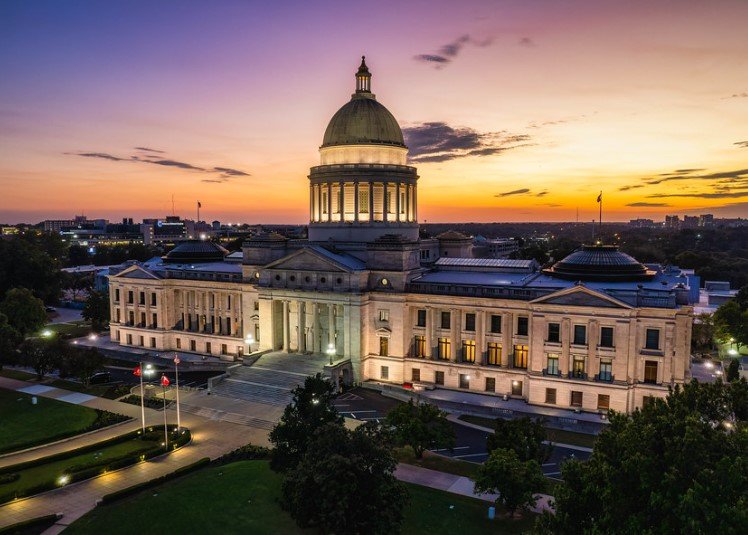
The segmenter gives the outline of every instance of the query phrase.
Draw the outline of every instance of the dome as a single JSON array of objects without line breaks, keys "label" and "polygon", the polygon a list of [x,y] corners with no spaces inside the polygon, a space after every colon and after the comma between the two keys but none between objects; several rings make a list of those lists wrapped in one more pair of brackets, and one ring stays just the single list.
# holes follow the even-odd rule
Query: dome
[{"label": "dome", "polygon": [[209,241],[195,240],[181,242],[162,258],[166,263],[199,263],[223,261],[228,252],[226,249],[219,245]]},{"label": "dome", "polygon": [[370,80],[371,76],[365,63],[366,58],[362,57],[362,63],[356,75],[357,84],[356,91],[349,102],[340,108],[334,115],[328,125],[324,135],[322,147],[368,144],[387,145],[405,148],[403,136],[401,129],[393,115],[381,104],[376,99],[370,90]]},{"label": "dome", "polygon": [[544,271],[549,275],[568,280],[582,280],[629,281],[646,280],[652,278],[655,273],[629,255],[618,250],[618,246],[606,245],[593,245],[582,247]]}]

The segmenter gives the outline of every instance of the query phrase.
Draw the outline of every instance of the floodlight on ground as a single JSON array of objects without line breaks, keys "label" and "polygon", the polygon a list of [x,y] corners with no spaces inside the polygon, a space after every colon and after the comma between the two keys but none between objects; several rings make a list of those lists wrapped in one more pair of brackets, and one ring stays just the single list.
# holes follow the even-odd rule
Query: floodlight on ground
[{"label": "floodlight on ground", "polygon": [[65,485],[69,482],[69,478],[70,479],[68,475],[63,475],[58,478],[58,483],[60,486],[64,486]]},{"label": "floodlight on ground", "polygon": [[41,333],[41,336],[47,338],[52,336],[53,334],[53,332],[52,331],[48,329],[44,329]]},{"label": "floodlight on ground", "polygon": [[705,365],[706,368],[710,369],[714,367],[714,364],[711,362],[706,362]]},{"label": "floodlight on ground", "polygon": [[728,351],[728,354],[732,356],[734,356],[738,354],[738,351],[736,349],[732,348],[731,347]]},{"label": "floodlight on ground", "polygon": [[91,333],[88,337],[89,340],[93,341],[97,340],[98,336],[94,333]]}]

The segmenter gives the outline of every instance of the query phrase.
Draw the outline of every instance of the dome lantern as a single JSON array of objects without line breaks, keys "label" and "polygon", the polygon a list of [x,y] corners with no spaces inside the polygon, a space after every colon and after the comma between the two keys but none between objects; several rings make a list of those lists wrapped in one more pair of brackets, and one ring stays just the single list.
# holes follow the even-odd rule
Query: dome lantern
[{"label": "dome lantern", "polygon": [[367,93],[371,93],[371,74],[365,62],[365,56],[362,56],[362,61],[360,66],[356,74],[356,94]]}]

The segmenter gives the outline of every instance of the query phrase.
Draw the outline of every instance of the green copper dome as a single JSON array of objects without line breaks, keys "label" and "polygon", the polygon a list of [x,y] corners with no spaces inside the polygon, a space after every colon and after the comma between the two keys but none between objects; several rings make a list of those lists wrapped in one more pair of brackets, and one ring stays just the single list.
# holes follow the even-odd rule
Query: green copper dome
[{"label": "green copper dome", "polygon": [[370,90],[370,83],[371,75],[362,56],[362,63],[356,75],[357,84],[356,91],[349,102],[340,108],[335,114],[328,125],[324,135],[322,147],[344,145],[367,144],[378,144],[405,147],[402,132],[395,118],[383,105],[376,101],[375,97]]}]

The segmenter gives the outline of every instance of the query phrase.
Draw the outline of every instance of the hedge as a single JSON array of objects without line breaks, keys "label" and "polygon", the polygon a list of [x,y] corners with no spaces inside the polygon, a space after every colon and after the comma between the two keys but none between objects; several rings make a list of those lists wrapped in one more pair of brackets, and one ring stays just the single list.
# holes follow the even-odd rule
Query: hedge
[{"label": "hedge", "polygon": [[157,486],[163,483],[178,477],[207,466],[211,463],[210,458],[204,457],[193,463],[180,468],[174,471],[154,479],[147,481],[104,495],[99,503],[102,504],[109,504],[113,502],[135,494],[143,490]]},{"label": "hedge", "polygon": [[271,450],[268,448],[251,444],[246,445],[225,454],[214,461],[217,464],[225,464],[238,461],[249,460],[266,460],[270,458]]},{"label": "hedge", "polygon": [[0,528],[0,535],[5,535],[31,533],[41,533],[54,524],[61,517],[56,514],[51,514],[34,518],[11,525],[4,528]]}]

